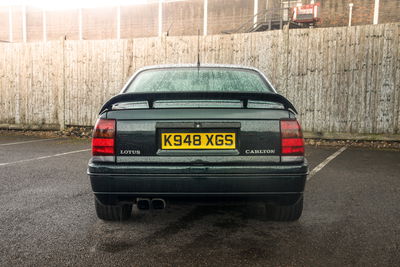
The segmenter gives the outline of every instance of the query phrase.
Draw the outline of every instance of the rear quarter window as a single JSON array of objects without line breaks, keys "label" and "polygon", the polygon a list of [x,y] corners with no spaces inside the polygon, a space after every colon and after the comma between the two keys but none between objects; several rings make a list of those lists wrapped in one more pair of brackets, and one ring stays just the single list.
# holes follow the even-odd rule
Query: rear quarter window
[{"label": "rear quarter window", "polygon": [[146,70],[138,74],[125,91],[125,93],[130,93],[135,92],[139,93],[152,92],[256,92],[273,93],[273,90],[259,73],[254,70],[222,68],[205,68],[176,68],[156,69]]}]

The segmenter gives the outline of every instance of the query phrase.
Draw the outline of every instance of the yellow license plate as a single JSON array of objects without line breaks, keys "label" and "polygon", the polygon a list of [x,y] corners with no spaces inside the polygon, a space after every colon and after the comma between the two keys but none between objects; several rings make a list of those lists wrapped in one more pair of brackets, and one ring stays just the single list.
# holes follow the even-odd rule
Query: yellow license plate
[{"label": "yellow license plate", "polygon": [[174,149],[236,149],[236,133],[161,133],[161,148],[169,150]]}]

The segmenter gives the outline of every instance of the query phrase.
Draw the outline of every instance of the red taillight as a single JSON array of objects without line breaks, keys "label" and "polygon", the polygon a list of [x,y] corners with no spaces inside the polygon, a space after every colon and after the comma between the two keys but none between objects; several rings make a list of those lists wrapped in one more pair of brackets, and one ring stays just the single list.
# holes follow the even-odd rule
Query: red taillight
[{"label": "red taillight", "polygon": [[92,146],[92,156],[111,156],[115,155],[115,120],[103,119],[99,119],[96,123],[95,127],[93,131]]},{"label": "red taillight", "polygon": [[295,155],[304,156],[304,140],[302,134],[301,128],[297,120],[281,120],[281,153],[284,155]]}]

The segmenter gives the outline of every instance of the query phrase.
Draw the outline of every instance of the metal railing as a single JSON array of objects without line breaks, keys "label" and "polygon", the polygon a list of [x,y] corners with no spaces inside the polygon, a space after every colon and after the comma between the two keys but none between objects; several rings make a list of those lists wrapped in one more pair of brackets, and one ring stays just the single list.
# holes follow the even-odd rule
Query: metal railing
[{"label": "metal railing", "polygon": [[222,32],[227,34],[234,33],[240,33],[251,32],[259,30],[263,27],[270,30],[279,26],[280,29],[282,29],[283,25],[287,24],[290,20],[290,8],[275,8],[269,9],[262,10],[250,18],[237,28],[232,30],[224,31]]}]

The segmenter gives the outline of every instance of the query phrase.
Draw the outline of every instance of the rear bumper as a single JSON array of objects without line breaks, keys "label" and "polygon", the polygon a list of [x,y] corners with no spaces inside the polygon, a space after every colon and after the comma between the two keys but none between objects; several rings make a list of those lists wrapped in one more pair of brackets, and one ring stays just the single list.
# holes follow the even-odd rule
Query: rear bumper
[{"label": "rear bumper", "polygon": [[224,196],[231,197],[235,196],[258,197],[277,195],[299,194],[304,191],[308,168],[307,161],[293,165],[249,166],[227,166],[215,165],[211,166],[165,165],[128,165],[102,164],[89,162],[88,172],[94,193],[100,195],[124,195],[134,197],[203,197]]}]

